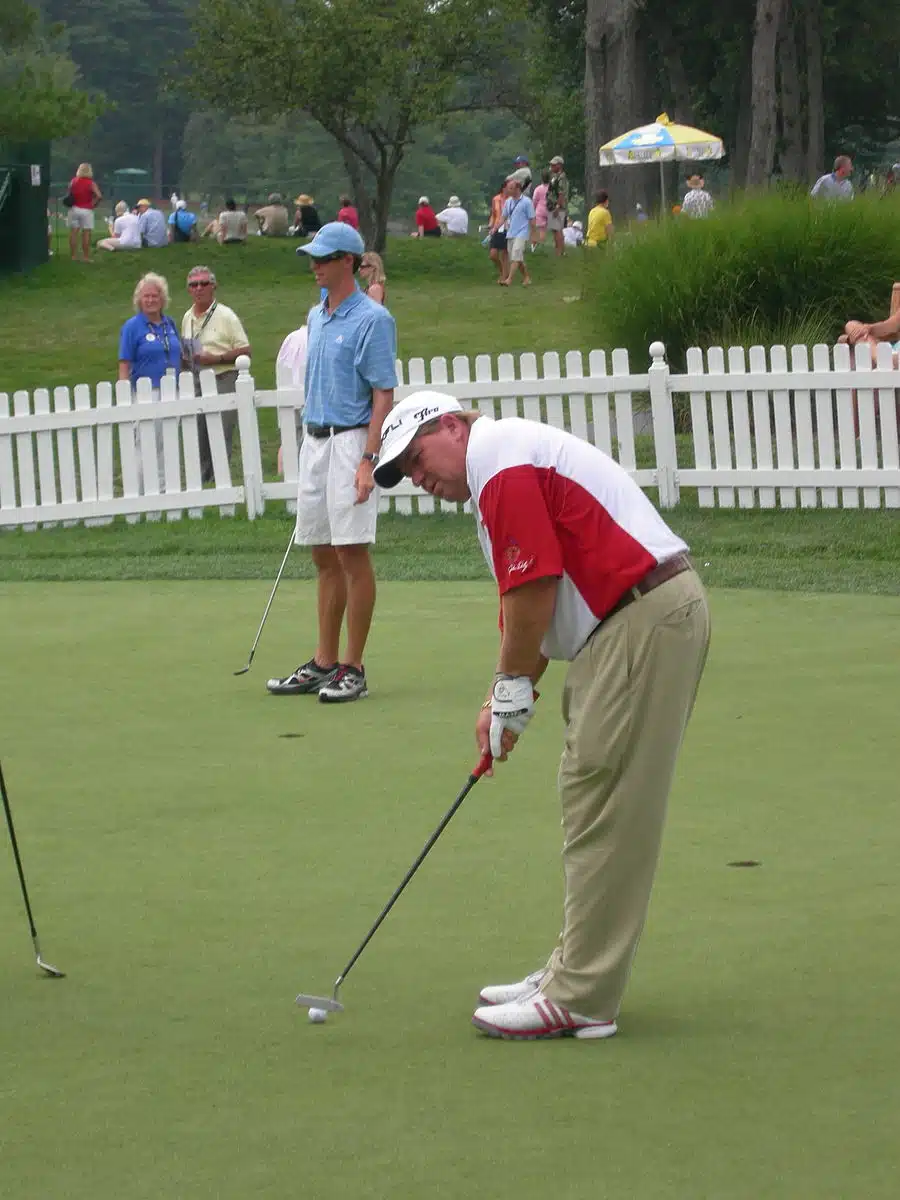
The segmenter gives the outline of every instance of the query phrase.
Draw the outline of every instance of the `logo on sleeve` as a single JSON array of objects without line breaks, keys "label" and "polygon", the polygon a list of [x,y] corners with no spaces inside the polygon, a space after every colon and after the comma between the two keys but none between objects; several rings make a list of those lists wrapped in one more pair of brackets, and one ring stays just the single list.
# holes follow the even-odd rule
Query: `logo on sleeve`
[{"label": "logo on sleeve", "polygon": [[521,548],[517,543],[509,541],[503,553],[506,561],[507,573],[510,577],[516,573],[524,573],[535,563],[534,555],[524,557]]}]

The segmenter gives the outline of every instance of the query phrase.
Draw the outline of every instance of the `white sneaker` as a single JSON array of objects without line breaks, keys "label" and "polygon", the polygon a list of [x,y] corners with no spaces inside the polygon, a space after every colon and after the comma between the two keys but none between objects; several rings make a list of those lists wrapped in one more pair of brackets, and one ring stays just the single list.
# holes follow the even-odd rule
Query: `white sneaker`
[{"label": "white sneaker", "polygon": [[547,972],[545,967],[531,973],[522,980],[512,984],[487,986],[480,991],[479,998],[481,1005],[485,1006],[504,1005],[518,1000],[530,995],[538,988]]},{"label": "white sneaker", "polygon": [[533,1040],[573,1036],[578,1039],[605,1039],[617,1034],[616,1021],[600,1021],[571,1012],[536,991],[527,997],[507,1004],[477,1008],[472,1019],[473,1025],[488,1036],[507,1039]]}]

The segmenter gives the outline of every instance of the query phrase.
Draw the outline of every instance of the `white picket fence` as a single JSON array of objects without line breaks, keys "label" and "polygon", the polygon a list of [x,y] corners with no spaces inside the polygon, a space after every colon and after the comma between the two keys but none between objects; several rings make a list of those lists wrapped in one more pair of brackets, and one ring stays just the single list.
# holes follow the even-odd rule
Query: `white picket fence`
[{"label": "white picket fence", "polygon": [[[450,389],[465,405],[497,417],[522,416],[567,429],[611,454],[641,486],[657,488],[661,508],[676,506],[683,488],[696,489],[701,507],[900,507],[900,457],[897,450],[900,377],[888,346],[881,347],[874,367],[867,347],[814,347],[811,365],[806,347],[773,348],[690,350],[684,375],[670,372],[662,343],[654,342],[647,372],[633,372],[625,350],[581,352],[489,356],[421,359],[398,364],[397,400],[424,385]],[[235,393],[218,395],[213,372],[202,372],[198,396],[190,374],[164,379],[158,395],[142,380],[133,393],[128,381],[74,387],[0,393],[0,528],[106,523],[120,515],[129,520],[198,517],[212,507],[229,516],[242,504],[252,520],[273,500],[294,508],[302,392],[283,377],[275,390],[256,390],[248,359],[242,358]],[[285,466],[284,479],[264,478],[260,446],[259,413],[276,409]],[[409,512],[456,511],[457,505],[434,500],[406,484],[380,498],[380,508]],[[206,415],[215,478],[212,486],[201,485],[197,414]],[[227,456],[221,414],[237,411],[236,479]]]}]

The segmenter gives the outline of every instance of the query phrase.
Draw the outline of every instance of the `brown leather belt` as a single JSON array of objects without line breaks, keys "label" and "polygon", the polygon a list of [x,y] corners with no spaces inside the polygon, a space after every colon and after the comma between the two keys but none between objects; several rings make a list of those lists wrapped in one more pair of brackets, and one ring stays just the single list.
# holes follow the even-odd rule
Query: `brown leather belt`
[{"label": "brown leather belt", "polygon": [[682,553],[659,564],[622,595],[605,617],[605,621],[644,595],[686,571],[694,569],[689,555]]}]

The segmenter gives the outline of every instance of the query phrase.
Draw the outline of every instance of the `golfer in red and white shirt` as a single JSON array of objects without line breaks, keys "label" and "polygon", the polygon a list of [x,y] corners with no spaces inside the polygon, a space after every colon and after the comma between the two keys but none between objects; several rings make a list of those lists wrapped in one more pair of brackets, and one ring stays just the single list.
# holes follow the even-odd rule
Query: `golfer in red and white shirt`
[{"label": "golfer in red and white shirt", "polygon": [[570,662],[561,700],[566,735],[558,778],[564,830],[565,905],[562,934],[546,965],[517,983],[484,988],[472,1022],[487,1035],[512,1038],[608,1038],[613,1033],[648,907],[675,764],[707,656],[710,619],[704,592],[686,549],[628,474],[599,449],[554,427],[516,418],[496,420],[466,410],[448,393],[421,391],[399,403],[385,421],[375,482],[388,489],[405,476],[437,498],[474,503],[480,542],[501,594],[501,645],[494,683],[475,725],[478,750],[504,762],[534,713],[535,686],[552,657]]}]

